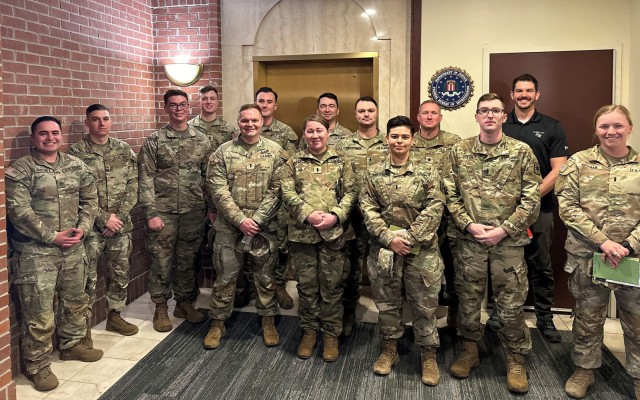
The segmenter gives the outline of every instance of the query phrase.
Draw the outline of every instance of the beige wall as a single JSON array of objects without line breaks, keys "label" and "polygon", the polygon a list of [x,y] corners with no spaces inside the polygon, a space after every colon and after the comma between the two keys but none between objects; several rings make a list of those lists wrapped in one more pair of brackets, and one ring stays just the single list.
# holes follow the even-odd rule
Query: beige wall
[{"label": "beige wall", "polygon": [[[632,26],[631,21],[640,21],[640,0],[612,0],[607,2],[600,0],[533,0],[526,3],[526,8],[508,0],[496,0],[491,2],[463,0],[424,0],[422,27],[421,100],[428,97],[428,83],[432,75],[439,69],[450,66],[455,66],[466,70],[475,82],[474,96],[466,107],[444,114],[443,128],[464,136],[474,136],[478,131],[473,115],[477,98],[488,90],[488,55],[493,52],[507,52],[585,50],[612,48],[616,50],[615,86],[614,101],[630,106],[637,121],[640,116],[640,27],[637,23]],[[633,145],[640,143],[636,136]]]},{"label": "beige wall", "polygon": [[[385,121],[392,115],[405,113],[408,108],[408,42],[409,0],[221,0],[222,24],[222,68],[225,93],[224,118],[232,121],[236,119],[236,111],[241,104],[253,101],[253,57],[271,57],[316,54],[330,54],[364,52],[377,52],[379,56],[379,78],[377,83],[380,113],[380,121]],[[376,13],[368,16],[363,14],[365,9],[375,9]]]}]

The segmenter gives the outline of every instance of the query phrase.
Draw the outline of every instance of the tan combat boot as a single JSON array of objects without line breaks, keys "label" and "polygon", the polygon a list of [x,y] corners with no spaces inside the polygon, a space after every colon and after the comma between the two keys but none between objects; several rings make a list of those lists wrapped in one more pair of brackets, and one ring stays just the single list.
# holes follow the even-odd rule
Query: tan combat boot
[{"label": "tan combat boot", "polygon": [[91,349],[87,347],[81,342],[79,341],[76,345],[68,349],[64,349],[60,350],[59,356],[61,360],[77,360],[85,362],[92,362],[97,361],[103,357],[103,351],[95,348]]},{"label": "tan combat boot", "polygon": [[393,366],[397,364],[400,360],[399,356],[397,352],[397,339],[383,339],[383,345],[382,350],[380,355],[374,364],[373,369],[375,374],[382,375],[386,375],[390,374]]},{"label": "tan combat boot", "polygon": [[266,346],[270,347],[275,346],[279,344],[279,336],[274,324],[274,316],[266,316],[262,318],[263,338],[263,342]]},{"label": "tan combat boot", "polygon": [[302,359],[307,359],[311,357],[313,350],[316,345],[317,339],[317,332],[314,330],[305,329],[302,339],[298,347],[297,352],[297,356]]},{"label": "tan combat boot", "polygon": [[106,326],[107,331],[115,332],[125,336],[130,336],[138,333],[138,327],[135,325],[128,322],[121,317],[120,312],[116,311],[110,311],[108,315]]},{"label": "tan combat boot", "polygon": [[325,333],[323,336],[323,360],[326,362],[333,362],[337,360],[339,355],[338,344],[338,338],[334,336]]},{"label": "tan combat boot", "polygon": [[172,324],[169,318],[168,313],[168,307],[166,301],[162,303],[156,303],[156,308],[153,319],[153,326],[156,331],[161,332],[167,332],[172,330]]},{"label": "tan combat boot", "polygon": [[424,347],[421,352],[422,370],[422,374],[421,381],[425,384],[431,386],[435,386],[439,384],[440,380],[440,374],[436,359],[436,347]]},{"label": "tan combat boot", "polygon": [[[565,391],[568,396],[579,399],[585,397],[587,393],[589,387],[595,383],[594,370],[577,367],[572,375],[566,382],[565,387]],[[634,384],[635,387],[635,381]],[[636,391],[637,394],[637,388]]]},{"label": "tan combat boot", "polygon": [[87,325],[87,329],[85,335],[80,341],[88,348],[93,348],[93,342],[91,334],[91,325],[90,320],[88,317],[86,320]]},{"label": "tan combat boot", "polygon": [[294,305],[293,299],[291,297],[288,293],[285,286],[277,286],[276,289],[276,293],[278,301],[280,308],[285,309],[292,309]]},{"label": "tan combat boot", "polygon": [[451,365],[450,371],[453,376],[459,378],[466,378],[470,375],[471,369],[477,367],[479,364],[479,360],[478,347],[476,341],[465,340],[463,344],[463,351],[457,360]]},{"label": "tan combat boot", "polygon": [[220,320],[213,320],[209,331],[203,342],[204,349],[214,349],[220,346],[220,342],[221,338],[225,335],[226,331],[224,324],[224,321]]},{"label": "tan combat boot", "polygon": [[343,315],[342,322],[342,335],[346,337],[350,336],[352,334],[356,319],[356,315],[355,310],[345,310]]},{"label": "tan combat boot", "polygon": [[30,380],[32,380],[35,389],[39,391],[47,391],[52,390],[59,386],[59,382],[55,374],[51,370],[50,366],[46,366],[41,369],[35,374],[28,376]]},{"label": "tan combat boot", "polygon": [[529,388],[526,369],[524,365],[524,355],[522,354],[512,353],[510,350],[507,355],[507,384],[508,390],[514,393],[524,393],[528,392]]},{"label": "tan combat boot", "polygon": [[190,323],[196,324],[204,322],[206,316],[202,313],[194,308],[191,302],[186,301],[184,302],[179,302],[177,303],[173,313],[174,317],[179,318],[186,319]]}]

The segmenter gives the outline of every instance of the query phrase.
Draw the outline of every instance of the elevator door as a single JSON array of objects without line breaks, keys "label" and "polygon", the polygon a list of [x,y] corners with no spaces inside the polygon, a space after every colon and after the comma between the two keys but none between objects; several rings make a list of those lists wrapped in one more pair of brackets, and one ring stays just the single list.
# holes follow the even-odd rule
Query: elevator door
[{"label": "elevator door", "polygon": [[356,58],[354,59],[308,60],[259,62],[257,68],[257,77],[255,85],[255,89],[261,86],[269,86],[278,93],[278,109],[275,114],[276,118],[291,126],[300,137],[302,133],[302,123],[305,118],[317,111],[317,98],[321,93],[330,92],[336,94],[339,100],[340,112],[338,119],[339,123],[354,132],[357,128],[354,113],[355,101],[362,96],[375,96],[374,89],[374,58]]}]

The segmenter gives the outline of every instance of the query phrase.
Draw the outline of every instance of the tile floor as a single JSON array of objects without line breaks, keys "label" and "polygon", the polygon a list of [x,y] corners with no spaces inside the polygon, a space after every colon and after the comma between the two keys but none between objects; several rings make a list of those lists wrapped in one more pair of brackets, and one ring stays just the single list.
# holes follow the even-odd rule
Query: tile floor
[{"label": "tile floor", "polygon": [[[170,333],[158,333],[152,327],[152,318],[155,307],[147,293],[128,305],[122,314],[129,322],[139,325],[139,333],[133,336],[125,337],[105,330],[105,321],[94,327],[92,333],[95,347],[104,350],[103,359],[93,363],[85,363],[78,361],[60,361],[56,353],[53,360],[52,369],[59,379],[61,385],[52,392],[37,392],[29,381],[22,375],[16,379],[18,400],[53,399],[95,400]],[[625,360],[622,330],[618,320],[608,319],[604,327],[605,335],[604,342],[624,366]],[[377,322],[377,310],[365,287],[358,312],[358,321]],[[555,326],[560,330],[571,330],[572,318],[568,315],[554,315]],[[294,282],[289,282],[288,291],[294,297],[295,307],[291,310],[281,310],[282,314],[295,316],[297,307],[297,295]],[[203,289],[196,303],[197,307],[207,307],[210,289]],[[535,327],[535,317],[533,313],[526,312],[526,322],[528,326]],[[184,320],[172,317],[174,302],[170,302],[170,315],[175,327]],[[240,310],[255,313],[255,307],[250,305]],[[438,327],[446,326],[446,317],[438,321]],[[482,316],[483,324],[488,318],[488,314],[483,311]]]}]

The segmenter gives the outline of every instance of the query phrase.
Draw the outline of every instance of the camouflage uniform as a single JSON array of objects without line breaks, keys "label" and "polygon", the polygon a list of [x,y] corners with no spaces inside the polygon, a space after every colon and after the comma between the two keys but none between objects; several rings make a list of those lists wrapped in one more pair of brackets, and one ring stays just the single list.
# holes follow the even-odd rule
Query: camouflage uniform
[{"label": "camouflage uniform", "polygon": [[204,214],[207,207],[203,190],[203,179],[206,173],[206,156],[210,151],[210,145],[206,135],[191,127],[179,133],[168,125],[152,134],[145,140],[138,156],[139,186],[139,204],[145,210],[147,218],[160,217],[164,223],[164,228],[158,232],[147,229],[146,244],[152,260],[149,278],[149,290],[152,300],[156,303],[163,303],[171,298],[172,288],[177,302],[193,302],[197,296],[197,284],[194,271],[194,260],[202,239],[204,224]]},{"label": "camouflage uniform", "polygon": [[[452,146],[462,139],[457,135],[443,130],[440,130],[437,136],[432,139],[426,139],[421,136],[419,131],[414,134],[414,144],[412,150],[412,156],[415,163],[421,165],[423,164],[428,166],[437,165],[440,176],[443,175],[444,164]],[[457,310],[459,301],[455,289],[455,260],[456,243],[454,239],[456,228],[446,208],[438,229],[438,244],[445,267],[444,274],[446,282],[445,291],[449,302],[449,306]]]},{"label": "camouflage uniform", "polygon": [[[337,122],[334,128],[329,130],[329,136],[327,144],[330,148],[335,148],[339,141],[346,137],[353,135],[351,131],[346,128],[342,126]],[[307,149],[306,140],[300,140],[299,145],[299,149]]]},{"label": "camouflage uniform", "polygon": [[[360,202],[367,228],[371,236],[367,266],[372,286],[372,294],[379,313],[379,330],[384,339],[400,339],[403,335],[402,310],[403,300],[407,300],[411,307],[416,344],[421,347],[438,347],[439,343],[435,316],[442,273],[444,267],[439,252],[436,232],[441,219],[444,206],[444,196],[441,190],[441,181],[436,169],[417,166],[410,157],[407,163],[400,167],[391,166],[390,157],[382,164],[371,166],[369,171],[365,174]],[[381,248],[388,249],[391,242],[396,236],[391,229],[391,225],[407,230],[406,237],[418,253],[405,256],[394,254],[392,267],[388,269],[380,266],[378,256]]]},{"label": "camouflage uniform", "polygon": [[559,205],[559,215],[569,230],[565,246],[568,256],[565,271],[570,273],[569,287],[576,300],[573,334],[574,340],[572,359],[576,366],[587,369],[600,368],[604,325],[611,291],[615,294],[623,330],[626,355],[626,370],[633,378],[640,379],[640,288],[604,283],[594,283],[591,278],[593,252],[600,252],[599,245],[610,239],[617,243],[628,241],[636,254],[640,253],[640,155],[631,147],[628,155],[622,159],[614,160],[610,157],[604,157],[599,146],[575,153],[561,169],[555,190]]},{"label": "camouflage uniform", "polygon": [[[352,162],[343,155],[330,148],[319,159],[307,150],[299,152],[287,162],[282,174],[282,200],[289,210],[288,232],[291,249],[291,259],[298,283],[300,327],[306,330],[321,330],[325,333],[336,337],[341,334],[343,309],[341,302],[343,290],[342,283],[343,266],[347,261],[344,239],[354,235],[352,229],[348,229],[348,217],[357,199],[358,193],[358,185]],[[338,218],[338,224],[347,229],[335,243],[328,243],[323,240],[319,232],[305,220],[315,210],[334,213]]]},{"label": "camouflage uniform", "polygon": [[26,372],[31,375],[51,364],[52,342],[51,338],[56,327],[53,306],[54,294],[58,294],[58,319],[57,332],[60,349],[68,349],[76,345],[86,332],[88,297],[84,291],[86,279],[86,259],[84,247],[80,244],[65,249],[53,244],[57,232],[72,228],[82,229],[85,233],[90,231],[97,213],[98,202],[94,178],[84,163],[75,157],[60,152],[54,166],[43,160],[36,151],[32,149],[31,154],[16,161],[5,171],[6,181],[7,214],[14,229],[12,237],[11,281],[17,286],[22,312],[21,331],[22,335],[21,344]]},{"label": "camouflage uniform", "polygon": [[[69,153],[79,158],[87,165],[94,176],[98,193],[98,213],[93,228],[85,234],[84,243],[88,264],[86,292],[89,296],[89,309],[91,313],[96,297],[95,293],[97,278],[97,264],[100,257],[104,252],[106,258],[107,274],[106,298],[108,310],[122,311],[126,304],[129,279],[129,257],[131,253],[132,243],[131,233],[133,226],[131,221],[130,212],[137,202],[138,183],[136,157],[128,144],[116,138],[110,138],[104,146],[94,144],[88,135],[69,148]],[[101,234],[112,213],[124,223],[122,230],[111,237],[105,237]]]},{"label": "camouflage uniform", "polygon": [[[262,137],[256,145],[247,145],[239,137],[222,145],[210,156],[207,171],[207,185],[218,210],[218,217],[214,225],[216,236],[214,244],[214,265],[217,277],[213,285],[210,301],[210,317],[216,320],[225,320],[231,315],[237,277],[242,270],[245,262],[249,263],[253,272],[257,293],[256,309],[260,316],[274,316],[277,311],[276,291],[274,271],[278,256],[276,237],[277,221],[275,217],[280,205],[279,193],[280,187],[278,176],[286,158],[286,154],[278,144]],[[267,254],[261,257],[255,257],[235,250],[235,238],[240,233],[239,226],[245,218],[252,218],[260,227],[262,233],[270,239],[271,248]]]},{"label": "camouflage uniform", "polygon": [[[500,332],[503,342],[512,353],[526,354],[532,349],[529,331],[524,322],[523,306],[528,290],[527,269],[524,260],[523,246],[528,243],[527,228],[537,218],[540,205],[540,185],[539,167],[531,148],[524,143],[503,135],[502,140],[494,145],[482,144],[478,136],[462,140],[453,146],[447,161],[443,181],[447,198],[447,206],[457,227],[457,253],[456,290],[460,299],[458,334],[468,340],[479,342],[482,335],[480,319],[480,311],[485,292],[488,272],[490,272],[499,318],[505,325]],[[503,228],[507,234],[495,247],[479,244],[465,228],[471,223],[479,223]]]},{"label": "camouflage uniform", "polygon": [[[369,239],[369,234],[365,226],[360,206],[354,208],[349,218],[355,232],[356,238],[348,242],[349,263],[345,265],[345,269],[343,277],[343,304],[345,313],[354,313],[358,305],[360,296],[360,289],[362,278],[362,269],[367,251],[367,246]],[[370,140],[362,139],[358,132],[344,138],[337,143],[336,149],[351,159],[360,182],[370,166],[382,163],[388,158],[389,153],[386,138],[379,130],[377,135]]]},{"label": "camouflage uniform", "polygon": [[212,121],[204,121],[199,114],[188,122],[188,124],[207,136],[211,145],[212,150],[214,151],[223,143],[232,139],[232,135],[234,131],[234,127],[224,120],[220,116]]}]

